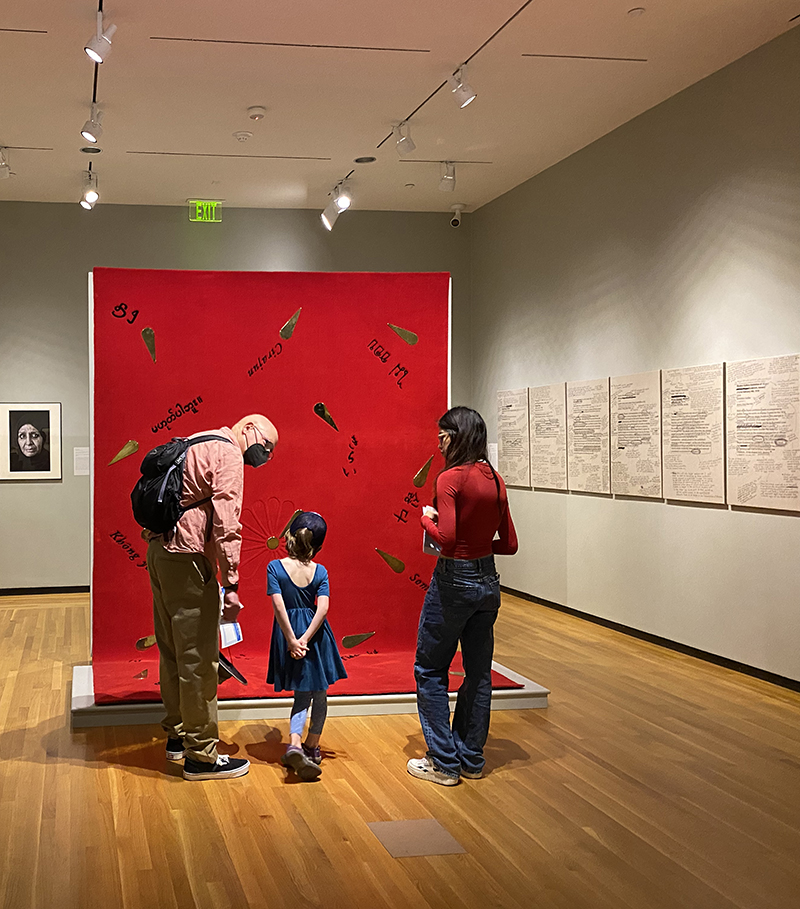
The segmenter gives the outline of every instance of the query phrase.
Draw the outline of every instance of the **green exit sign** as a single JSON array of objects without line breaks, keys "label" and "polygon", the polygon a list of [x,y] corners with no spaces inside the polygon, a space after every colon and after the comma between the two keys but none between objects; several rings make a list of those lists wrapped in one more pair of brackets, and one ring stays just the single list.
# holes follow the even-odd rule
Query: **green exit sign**
[{"label": "green exit sign", "polygon": [[222,202],[209,200],[188,200],[189,210],[189,220],[193,222],[207,222],[216,223],[222,221]]}]

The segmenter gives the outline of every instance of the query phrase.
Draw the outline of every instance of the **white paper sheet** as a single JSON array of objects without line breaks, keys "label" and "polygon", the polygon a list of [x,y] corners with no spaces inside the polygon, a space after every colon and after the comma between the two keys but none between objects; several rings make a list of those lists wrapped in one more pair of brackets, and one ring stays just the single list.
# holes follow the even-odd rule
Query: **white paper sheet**
[{"label": "white paper sheet", "polygon": [[661,466],[660,379],[658,371],[611,378],[611,489],[614,494],[658,498],[662,496]]},{"label": "white paper sheet", "polygon": [[527,388],[514,390],[497,391],[497,400],[498,471],[504,479],[507,486],[530,487],[529,415]]},{"label": "white paper sheet", "polygon": [[800,411],[800,354],[726,363],[728,503],[734,505],[796,511],[800,511],[800,439],[798,435],[798,415]]},{"label": "white paper sheet", "polygon": [[604,378],[590,381],[567,383],[568,486],[569,490],[601,493],[610,493],[609,434],[609,378]]},{"label": "white paper sheet", "polygon": [[725,500],[723,417],[723,364],[717,364],[662,371],[662,426],[663,494],[666,499],[724,504]]},{"label": "white paper sheet", "polygon": [[529,406],[531,466],[531,483],[534,487],[567,490],[567,447],[565,383],[528,388]]},{"label": "white paper sheet", "polygon": [[73,476],[88,476],[90,473],[90,449],[87,447],[75,447],[73,450]]}]

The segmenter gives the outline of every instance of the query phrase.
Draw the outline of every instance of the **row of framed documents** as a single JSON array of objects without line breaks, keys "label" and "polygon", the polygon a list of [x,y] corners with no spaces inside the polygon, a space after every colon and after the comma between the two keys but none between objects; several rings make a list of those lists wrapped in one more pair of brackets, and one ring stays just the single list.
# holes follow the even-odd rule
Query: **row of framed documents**
[{"label": "row of framed documents", "polygon": [[800,354],[649,372],[638,374],[502,391],[497,392],[498,469],[509,486],[572,491],[800,511]]}]

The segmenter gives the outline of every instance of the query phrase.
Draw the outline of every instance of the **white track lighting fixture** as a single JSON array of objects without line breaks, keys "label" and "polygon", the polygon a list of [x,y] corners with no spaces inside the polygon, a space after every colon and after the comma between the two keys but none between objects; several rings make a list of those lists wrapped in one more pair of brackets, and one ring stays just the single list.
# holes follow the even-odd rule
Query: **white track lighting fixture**
[{"label": "white track lighting fixture", "polygon": [[332,200],[320,215],[323,225],[328,231],[332,230],[340,213]]},{"label": "white track lighting fixture", "polygon": [[97,17],[97,26],[96,33],[87,43],[84,48],[86,53],[94,63],[102,64],[108,57],[111,51],[111,40],[117,29],[116,25],[111,25],[104,29],[104,20],[103,13],[98,10]]},{"label": "white track lighting fixture", "polygon": [[328,231],[332,230],[335,223],[341,213],[345,211],[351,206],[352,200],[352,193],[349,182],[345,179],[336,185],[332,191],[331,196],[331,200],[320,216],[323,224]]},{"label": "white track lighting fixture", "polygon": [[466,66],[462,66],[448,80],[451,86],[451,91],[454,95],[459,106],[462,109],[472,102],[477,97],[477,93],[469,85],[466,80]]},{"label": "white track lighting fixture", "polygon": [[87,141],[93,143],[98,143],[103,131],[101,124],[103,116],[103,111],[99,109],[96,103],[92,104],[90,117],[84,125],[81,131],[81,136]]},{"label": "white track lighting fixture", "polygon": [[10,167],[7,156],[7,149],[3,147],[0,147],[0,179],[8,179],[11,175]]},{"label": "white track lighting fixture", "polygon": [[399,155],[403,157],[413,152],[417,148],[411,137],[410,130],[410,126],[407,121],[403,121],[393,127],[393,132],[396,142],[396,148]]},{"label": "white track lighting fixture", "polygon": [[84,174],[84,183],[82,197],[79,204],[86,210],[92,210],[99,199],[98,180],[96,173],[87,170]]},{"label": "white track lighting fixture", "polygon": [[451,162],[442,162],[442,173],[439,185],[439,190],[445,192],[450,192],[454,191],[456,181],[455,164]]},{"label": "white track lighting fixture", "polygon": [[352,200],[352,192],[348,181],[344,180],[334,188],[333,195],[333,201],[339,213],[343,212],[351,206]]}]

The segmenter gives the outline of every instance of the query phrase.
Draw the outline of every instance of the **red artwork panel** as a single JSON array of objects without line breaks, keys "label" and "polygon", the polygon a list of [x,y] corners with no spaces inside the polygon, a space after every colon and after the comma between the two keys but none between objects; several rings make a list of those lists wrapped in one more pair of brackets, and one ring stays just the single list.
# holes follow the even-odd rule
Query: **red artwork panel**
[{"label": "red artwork panel", "polygon": [[[436,450],[436,421],[447,408],[449,317],[449,274],[256,273],[95,269],[93,281],[94,461],[92,605],[94,685],[97,703],[159,700],[157,647],[136,648],[137,642],[153,633],[152,606],[145,562],[146,545],[133,518],[129,499],[145,452],[170,438],[228,426],[252,411],[265,414],[277,427],[281,438],[272,462],[256,470],[245,466],[240,592],[244,641],[225,652],[248,679],[247,687],[231,679],[220,687],[221,698],[274,696],[265,681],[273,613],[266,591],[266,564],[286,554],[280,533],[296,508],[320,512],[328,523],[328,538],[317,559],[329,570],[331,589],[329,620],[337,640],[374,632],[366,641],[340,649],[350,678],[336,684],[330,694],[413,691],[413,656],[419,612],[435,561],[421,551],[420,509],[432,500],[432,483],[443,462]],[[130,441],[138,442],[138,451],[111,463]],[[433,462],[423,484],[417,475],[432,456]],[[460,668],[454,664],[452,681],[458,688]]]}]

